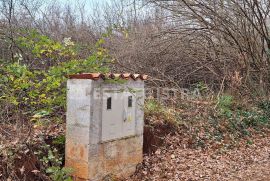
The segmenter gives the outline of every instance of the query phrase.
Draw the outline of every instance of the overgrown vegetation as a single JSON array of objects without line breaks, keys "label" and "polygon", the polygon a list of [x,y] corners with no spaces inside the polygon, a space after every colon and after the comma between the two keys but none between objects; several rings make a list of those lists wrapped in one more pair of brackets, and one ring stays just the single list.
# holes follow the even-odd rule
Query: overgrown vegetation
[{"label": "overgrown vegetation", "polygon": [[[102,38],[93,46],[91,54],[85,58],[80,58],[77,53],[81,50],[69,38],[65,39],[61,42],[53,40],[46,36],[41,34],[34,30],[24,30],[22,35],[16,39],[18,43],[19,48],[25,52],[28,52],[29,57],[37,61],[33,64],[28,64],[22,58],[21,54],[18,53],[13,62],[2,60],[0,66],[0,110],[1,128],[6,129],[12,129],[14,132],[23,133],[18,135],[16,144],[21,144],[24,149],[21,150],[13,149],[14,145],[12,143],[10,148],[0,149],[1,161],[3,161],[2,165],[1,177],[8,179],[16,179],[22,175],[30,175],[24,174],[26,167],[23,164],[21,168],[23,173],[19,174],[11,170],[17,169],[16,158],[26,150],[32,154],[27,154],[35,163],[27,169],[34,169],[36,164],[38,164],[38,173],[48,175],[53,181],[67,181],[72,179],[67,176],[71,171],[67,168],[63,168],[63,154],[60,156],[56,147],[51,147],[44,142],[39,148],[31,148],[43,138],[33,138],[31,129],[37,129],[55,124],[63,124],[66,102],[66,75],[84,72],[108,72],[107,64],[110,60],[107,50],[103,48],[104,38],[108,37],[108,34],[104,34]],[[60,144],[60,148],[63,153],[64,142],[59,137],[50,144]],[[1,143],[7,145],[9,141],[12,141],[14,135],[8,134]],[[17,125],[14,130],[13,125]],[[8,153],[4,152],[9,149]]]},{"label": "overgrown vegetation", "polygon": [[[55,181],[72,181],[72,178],[68,175],[72,173],[72,169],[70,168],[63,167],[64,164],[63,161],[64,156],[59,154],[57,149],[53,147],[53,151],[50,147],[50,145],[45,144],[43,145],[42,145],[39,151],[34,153],[34,154],[38,156],[39,159],[44,167],[43,168],[44,170],[41,169],[42,172],[49,174],[50,178]],[[46,154],[47,152],[47,155],[43,155],[45,151]]]},{"label": "overgrown vegetation", "polygon": [[223,94],[216,99],[205,99],[198,101],[187,101],[181,100],[181,104],[175,107],[171,107],[165,106],[154,100],[147,100],[145,107],[146,122],[145,135],[145,139],[147,147],[145,149],[146,152],[152,152],[165,143],[166,135],[171,134],[180,133],[183,135],[183,139],[187,139],[185,144],[193,148],[199,147],[207,149],[214,145],[218,144],[220,148],[227,147],[234,147],[242,139],[246,139],[248,144],[251,144],[253,135],[266,133],[270,125],[270,119],[268,111],[269,109],[267,101],[258,104],[250,105],[243,105],[242,102],[235,100],[233,96],[227,94]]},{"label": "overgrown vegetation", "polygon": [[[66,80],[65,75],[83,72],[105,72],[109,69],[106,68],[106,63],[108,63],[109,59],[106,49],[102,48],[104,40],[100,39],[96,44],[91,55],[84,59],[79,58],[75,49],[75,44],[67,38],[63,43],[52,40],[48,37],[40,34],[34,30],[30,30],[30,32],[24,36],[18,38],[19,45],[21,49],[27,49],[28,52],[31,53],[32,59],[36,59],[38,67],[34,65],[30,65],[23,63],[19,53],[14,63],[10,63],[2,61],[0,72],[0,88],[1,86],[0,100],[1,112],[0,117],[4,120],[14,121],[16,115],[21,118],[23,117],[28,118],[32,116],[34,120],[50,115],[60,119],[64,109],[65,104],[66,90],[65,86]],[[37,68],[42,65],[47,64],[44,69]]]},{"label": "overgrown vegetation", "polygon": [[[192,89],[196,88],[201,94],[196,100],[187,98],[183,99],[177,96],[167,102],[152,98],[148,98],[145,103],[145,111],[144,150],[146,154],[158,152],[158,148],[177,145],[195,149],[207,150],[212,148],[221,153],[235,146],[244,140],[247,147],[254,144],[253,136],[268,134],[270,126],[270,106],[269,97],[270,31],[269,27],[270,1],[264,0],[260,1],[198,0],[189,1],[185,0],[171,1],[150,0],[142,1],[129,0],[113,1],[105,6],[97,5],[91,14],[87,14],[89,4],[77,1],[76,6],[55,1],[51,3],[38,0],[0,0],[0,158],[0,180],[40,180],[69,181],[72,170],[63,167],[64,162],[66,87],[66,75],[85,72],[124,72],[149,74],[151,79],[146,83],[146,87],[164,87],[180,90],[181,88]],[[169,136],[177,136],[177,143],[171,144]],[[108,83],[121,83],[126,81],[120,80],[107,80]]]}]

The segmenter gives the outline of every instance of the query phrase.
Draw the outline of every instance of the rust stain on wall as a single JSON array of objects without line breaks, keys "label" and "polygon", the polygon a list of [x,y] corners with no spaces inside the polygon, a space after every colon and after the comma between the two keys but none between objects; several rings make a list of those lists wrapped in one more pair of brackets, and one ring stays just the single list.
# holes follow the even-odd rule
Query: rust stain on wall
[{"label": "rust stain on wall", "polygon": [[85,148],[83,145],[81,146],[80,147],[80,157],[81,159],[84,158]]},{"label": "rust stain on wall", "polygon": [[66,162],[65,166],[71,168],[73,168],[73,173],[71,174],[75,176],[79,176],[79,178],[83,179],[87,179],[89,178],[88,163],[86,162],[84,162],[76,160],[68,159]]}]

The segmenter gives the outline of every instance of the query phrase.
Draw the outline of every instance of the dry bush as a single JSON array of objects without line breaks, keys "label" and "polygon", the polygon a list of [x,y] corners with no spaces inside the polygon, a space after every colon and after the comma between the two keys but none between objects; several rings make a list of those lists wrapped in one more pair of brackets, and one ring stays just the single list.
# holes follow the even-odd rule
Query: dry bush
[{"label": "dry bush", "polygon": [[[251,94],[262,95],[267,94],[268,81],[269,77],[268,69],[269,65],[269,29],[268,25],[269,21],[269,13],[270,5],[269,1],[250,1],[246,0],[240,1],[214,0],[208,1],[196,0],[194,1],[178,0],[168,2],[156,0],[148,1],[168,11],[168,17],[172,20],[174,28],[178,31],[165,31],[171,34],[177,33],[180,36],[185,34],[191,38],[197,39],[203,43],[203,45],[211,45],[206,48],[211,52],[214,57],[210,64],[214,66],[224,65],[222,72],[226,77],[235,72],[233,71],[238,71],[243,78],[242,82],[244,86],[241,88],[249,89]],[[202,39],[208,41],[209,44],[205,43]]]}]

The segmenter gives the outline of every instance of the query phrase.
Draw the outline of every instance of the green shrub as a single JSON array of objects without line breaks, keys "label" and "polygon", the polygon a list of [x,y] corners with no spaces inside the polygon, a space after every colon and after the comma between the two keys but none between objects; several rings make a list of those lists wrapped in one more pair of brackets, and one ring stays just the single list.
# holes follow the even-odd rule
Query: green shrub
[{"label": "green shrub", "polygon": [[65,144],[65,140],[66,140],[64,135],[60,135],[58,136],[54,139],[52,143],[56,145],[64,145]]},{"label": "green shrub", "polygon": [[[26,36],[17,38],[17,41],[22,49],[30,49],[32,53],[32,58],[41,62],[37,63],[40,65],[44,64],[44,66],[38,68],[22,63],[22,57],[18,55],[17,62],[12,63],[0,62],[0,110],[0,118],[3,117],[11,119],[10,120],[23,118],[34,121],[39,124],[44,122],[47,120],[55,120],[62,116],[66,105],[66,75],[84,72],[107,72],[108,70],[106,64],[111,60],[106,50],[101,46],[105,39],[101,38],[97,43],[91,55],[84,59],[80,59],[76,54],[75,48],[75,44],[69,40],[63,43],[52,40],[48,37],[40,34],[35,31],[31,31]],[[10,116],[6,114],[17,115],[19,116]]]},{"label": "green shrub", "polygon": [[270,118],[270,101],[266,100],[268,101],[263,101],[259,103],[258,107],[261,109],[262,109],[262,110],[267,117]]},{"label": "green shrub", "polygon": [[150,99],[146,101],[145,104],[145,113],[148,114],[153,114],[162,113],[164,112],[164,108],[163,107],[157,100],[153,99]]},{"label": "green shrub", "polygon": [[233,97],[229,95],[223,95],[219,97],[218,100],[218,104],[217,102],[218,109],[222,115],[224,115],[228,117],[231,117],[232,115],[232,109],[233,101]]},{"label": "green shrub", "polygon": [[43,168],[43,170],[42,171],[48,174],[53,181],[72,181],[71,177],[69,175],[74,171],[70,168],[64,167],[62,167],[63,163],[63,159],[62,155],[59,154],[57,149],[55,148],[51,148],[50,145],[44,144],[43,144],[38,152],[35,152],[35,155],[37,155],[42,164]]},{"label": "green shrub", "polygon": [[50,174],[50,178],[54,181],[72,181],[72,178],[68,175],[72,173],[72,169],[64,167],[62,168],[58,166],[57,167],[53,166],[54,167],[50,167],[46,169],[46,173]]},{"label": "green shrub", "polygon": [[267,115],[259,110],[255,109],[256,110],[236,110],[233,114],[231,118],[229,118],[230,126],[230,131],[233,133],[238,135],[239,136],[250,136],[250,129],[261,130],[261,128],[265,128],[264,127],[269,125],[269,119]]},{"label": "green shrub", "polygon": [[148,119],[149,117],[151,121],[149,124],[155,124],[155,122],[163,123],[165,124],[169,124],[170,126],[177,127],[181,122],[179,112],[172,108],[165,107],[155,99],[150,99],[146,101],[144,107],[145,115]]}]

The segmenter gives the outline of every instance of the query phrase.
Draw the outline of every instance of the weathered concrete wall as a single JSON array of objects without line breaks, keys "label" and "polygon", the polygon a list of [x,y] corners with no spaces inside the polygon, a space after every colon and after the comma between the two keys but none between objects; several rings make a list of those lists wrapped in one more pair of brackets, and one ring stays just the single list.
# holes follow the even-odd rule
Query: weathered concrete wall
[{"label": "weathered concrete wall", "polygon": [[95,146],[93,145],[90,149],[89,173],[89,177],[93,179],[99,180],[108,174],[112,173],[116,175],[125,177],[131,175],[136,170],[136,165],[142,161],[142,137],[138,137],[134,136],[136,137],[132,137],[113,141],[99,144]]},{"label": "weathered concrete wall", "polygon": [[[106,83],[102,80],[95,81],[91,80],[73,79],[68,80],[67,107],[67,122],[66,145],[66,166],[74,169],[74,179],[79,180],[101,180],[105,175],[112,174],[125,177],[134,173],[137,164],[142,161],[143,154],[142,150],[143,146],[143,108],[142,110],[144,99],[144,83],[140,80],[136,81],[130,80],[122,84],[114,84]],[[120,137],[113,140],[102,142],[102,109],[104,109],[103,93],[105,89],[114,90],[129,91],[136,97],[135,102],[135,134],[127,137]]]},{"label": "weathered concrete wall", "polygon": [[90,143],[89,145],[90,129],[91,115],[90,115],[92,99],[91,101],[91,92],[93,88],[92,85],[92,80],[81,80],[75,79],[73,80],[68,80],[67,87],[67,111],[66,134],[65,157],[66,163],[65,163],[67,167],[71,167],[74,171],[74,175],[80,175],[80,177],[85,179],[89,178],[89,155]]}]

